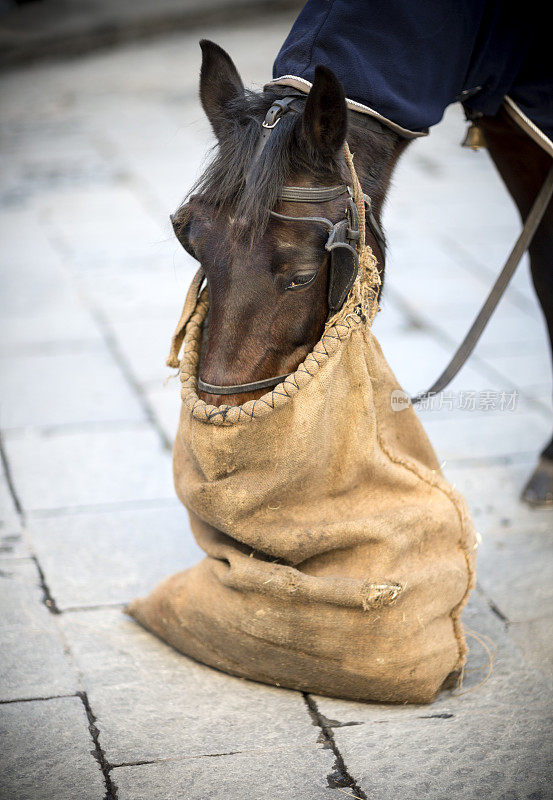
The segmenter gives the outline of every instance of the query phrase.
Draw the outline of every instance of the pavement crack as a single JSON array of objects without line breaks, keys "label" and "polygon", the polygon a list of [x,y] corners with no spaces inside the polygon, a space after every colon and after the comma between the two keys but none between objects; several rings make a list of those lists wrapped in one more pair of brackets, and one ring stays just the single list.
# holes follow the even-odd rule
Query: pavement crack
[{"label": "pavement crack", "polygon": [[100,732],[96,724],[96,718],[91,708],[88,697],[86,692],[77,692],[77,696],[81,699],[87,716],[89,730],[94,744],[94,748],[91,752],[98,763],[101,769],[103,775],[106,791],[104,800],[118,800],[117,789],[110,776],[111,766],[107,760],[99,741]]},{"label": "pavement crack", "polygon": [[107,319],[101,310],[87,298],[87,305],[98,326],[102,333],[106,345],[127,383],[134,393],[140,404],[147,420],[155,430],[158,435],[165,450],[171,453],[173,445],[167,436],[156,415],[141,384],[134,373],[123,353]]},{"label": "pavement crack", "polygon": [[[7,485],[10,493],[17,513],[20,519],[21,524],[25,527],[26,521],[26,516],[14,484],[10,466],[4,447],[1,434],[0,435],[0,456]],[[31,554],[30,558],[35,565],[38,574],[40,587],[42,591],[42,602],[52,614],[59,614],[60,612],[46,582],[45,575],[35,554]]]},{"label": "pavement crack", "polygon": [[110,603],[101,603],[93,605],[73,606],[69,606],[62,609],[57,613],[63,614],[65,613],[82,612],[115,609],[123,609],[127,603],[123,602],[114,602]]},{"label": "pavement crack", "polygon": [[38,702],[60,699],[72,698],[80,696],[76,693],[72,694],[66,694],[56,695],[41,697],[17,698],[5,700],[0,700],[0,705],[4,705],[17,703]]},{"label": "pavement crack", "polygon": [[167,763],[171,761],[171,760],[175,761],[178,759],[144,759],[146,760],[141,760],[121,762],[111,765],[110,770],[138,766],[150,765],[152,764]]},{"label": "pavement crack", "polygon": [[[174,757],[159,758],[122,762],[111,765],[110,769],[116,769],[128,767],[156,764],[164,764],[174,762],[180,762],[186,759],[181,756],[172,756]],[[247,750],[234,750],[217,753],[206,753],[189,756],[186,760],[194,760],[208,758],[226,757],[251,752]]]},{"label": "pavement crack", "polygon": [[454,717],[454,714],[450,713],[435,713],[437,714],[422,715],[417,718],[421,719],[449,719]]},{"label": "pavement crack", "polygon": [[43,594],[42,601],[51,614],[59,615],[61,613],[52,594],[46,581],[44,573],[35,554],[30,556],[36,567],[38,573],[40,586]]},{"label": "pavement crack", "polygon": [[501,611],[495,603],[488,595],[478,582],[476,586],[476,591],[481,595],[487,604],[492,613],[502,622],[506,629],[508,629],[510,625],[510,621],[506,615]]},{"label": "pavement crack", "polygon": [[355,797],[361,800],[367,800],[367,796],[359,786],[348,770],[335,740],[333,731],[333,727],[344,727],[344,723],[333,725],[329,724],[337,721],[329,720],[321,714],[314,699],[308,693],[303,693],[304,700],[306,704],[314,726],[318,727],[322,730],[318,740],[332,751],[335,757],[333,770],[327,776],[327,781],[329,788],[342,790],[345,789],[350,789]]},{"label": "pavement crack", "polygon": [[24,521],[24,514],[22,505],[14,485],[11,469],[3,444],[1,433],[0,434],[0,459],[3,466],[6,482],[16,511],[22,521]]},{"label": "pavement crack", "polygon": [[176,498],[169,497],[165,498],[158,498],[138,500],[120,501],[92,504],[69,506],[61,506],[53,508],[38,509],[34,509],[28,514],[31,520],[73,515],[88,514],[100,514],[139,509],[176,508],[180,507],[180,504]]},{"label": "pavement crack", "polygon": [[95,321],[103,341],[131,390],[135,395],[143,411],[147,422],[151,425],[158,435],[162,446],[167,452],[172,452],[173,443],[168,437],[159,421],[142,385],[127,360],[119,344],[106,315],[102,310],[83,289],[79,280],[75,275],[71,265],[72,253],[63,235],[49,231],[48,236],[50,242],[65,264],[69,273],[76,284],[80,296],[85,306]]},{"label": "pavement crack", "polygon": [[337,728],[347,727],[361,725],[366,724],[361,721],[355,721],[343,722],[325,717],[321,712],[320,715],[321,719],[325,725],[332,729]]},{"label": "pavement crack", "polygon": [[490,609],[503,623],[507,628],[510,623],[509,619],[505,616],[492,600],[487,599],[488,605]]}]

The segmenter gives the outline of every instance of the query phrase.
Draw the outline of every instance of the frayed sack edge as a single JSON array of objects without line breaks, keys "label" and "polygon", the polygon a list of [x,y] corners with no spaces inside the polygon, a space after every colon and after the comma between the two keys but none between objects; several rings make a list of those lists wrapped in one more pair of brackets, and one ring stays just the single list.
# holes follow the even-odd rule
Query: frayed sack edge
[{"label": "frayed sack edge", "polygon": [[186,327],[183,354],[180,364],[180,379],[182,383],[181,397],[185,408],[189,410],[193,418],[199,421],[220,426],[231,426],[238,423],[248,422],[266,415],[284,405],[310,381],[353,331],[363,325],[363,320],[359,315],[352,311],[339,320],[330,323],[319,341],[293,374],[259,399],[250,401],[240,406],[222,405],[218,407],[206,403],[197,396],[197,384],[203,324],[208,313],[208,294],[204,289]]}]

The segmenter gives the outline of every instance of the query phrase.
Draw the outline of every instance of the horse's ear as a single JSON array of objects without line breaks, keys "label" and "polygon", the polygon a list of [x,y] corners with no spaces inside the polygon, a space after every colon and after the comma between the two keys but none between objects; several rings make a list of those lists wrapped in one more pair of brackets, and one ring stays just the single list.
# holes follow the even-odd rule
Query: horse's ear
[{"label": "horse's ear", "polygon": [[228,101],[244,96],[244,86],[236,68],[230,57],[223,49],[213,42],[204,39],[199,42],[202,50],[202,61],[200,77],[200,99],[205,112],[217,137],[221,138],[225,130],[225,107]]},{"label": "horse's ear", "polygon": [[307,139],[319,150],[326,155],[334,155],[343,144],[345,140],[347,131],[347,110],[344,90],[341,83],[332,70],[324,66],[318,65],[315,70],[313,85],[308,95],[303,116],[303,132]]}]

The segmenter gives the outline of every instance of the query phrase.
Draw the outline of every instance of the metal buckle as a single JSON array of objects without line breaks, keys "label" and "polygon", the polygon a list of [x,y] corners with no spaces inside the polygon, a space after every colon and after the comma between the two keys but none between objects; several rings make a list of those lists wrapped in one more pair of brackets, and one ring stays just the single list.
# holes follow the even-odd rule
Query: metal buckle
[{"label": "metal buckle", "polygon": [[352,197],[349,197],[346,209],[346,218],[349,223],[346,232],[346,237],[348,241],[356,242],[360,237],[360,231],[358,211],[354,201]]},{"label": "metal buckle", "polygon": [[263,120],[262,127],[266,129],[271,129],[275,127],[282,118],[282,115],[278,115],[274,123],[270,124],[268,124],[264,121]]}]

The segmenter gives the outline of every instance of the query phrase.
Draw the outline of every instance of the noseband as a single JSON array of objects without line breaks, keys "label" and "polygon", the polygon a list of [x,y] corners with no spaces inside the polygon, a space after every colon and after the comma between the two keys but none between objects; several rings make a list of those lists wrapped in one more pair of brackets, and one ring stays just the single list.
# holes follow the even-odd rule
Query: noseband
[{"label": "noseband", "polygon": [[[328,295],[329,317],[341,309],[357,277],[359,261],[356,245],[360,236],[359,219],[352,188],[345,184],[330,187],[309,187],[283,186],[277,198],[284,202],[311,203],[329,202],[343,195],[348,195],[343,219],[335,223],[324,217],[312,216],[292,216],[270,211],[272,217],[285,221],[314,223],[325,226],[329,234],[324,248],[330,253],[329,290]],[[259,159],[275,127],[287,112],[301,113],[302,107],[298,102],[298,94],[275,101],[268,111],[261,127],[261,133],[246,182],[250,179],[253,167]],[[206,383],[198,377],[198,390],[212,395],[233,395],[274,387],[292,374],[287,374],[248,383],[222,386]],[[384,259],[385,241],[382,232],[373,214],[370,197],[364,193],[366,225],[374,237]]]}]

